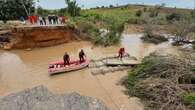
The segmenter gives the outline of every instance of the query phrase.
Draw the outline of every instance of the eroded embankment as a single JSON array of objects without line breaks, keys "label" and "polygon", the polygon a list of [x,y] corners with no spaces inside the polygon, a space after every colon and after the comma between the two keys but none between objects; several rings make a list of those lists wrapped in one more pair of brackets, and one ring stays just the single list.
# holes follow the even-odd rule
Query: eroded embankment
[{"label": "eroded embankment", "polygon": [[34,26],[32,27],[22,27],[12,28],[10,33],[9,31],[10,41],[11,42],[6,42],[2,47],[5,49],[10,49],[14,48],[18,49],[31,48],[40,47],[44,47],[51,46],[64,43],[81,38],[79,35],[77,30],[76,29],[69,26],[43,26],[39,27]]}]

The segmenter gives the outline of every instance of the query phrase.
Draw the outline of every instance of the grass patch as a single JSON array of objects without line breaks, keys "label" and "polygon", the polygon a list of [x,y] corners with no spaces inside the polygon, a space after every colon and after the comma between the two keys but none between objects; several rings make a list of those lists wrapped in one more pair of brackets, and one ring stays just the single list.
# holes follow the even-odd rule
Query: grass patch
[{"label": "grass patch", "polygon": [[182,95],[183,100],[186,104],[195,106],[195,93],[187,93]]},{"label": "grass patch", "polygon": [[195,44],[193,44],[192,47],[195,51]]}]

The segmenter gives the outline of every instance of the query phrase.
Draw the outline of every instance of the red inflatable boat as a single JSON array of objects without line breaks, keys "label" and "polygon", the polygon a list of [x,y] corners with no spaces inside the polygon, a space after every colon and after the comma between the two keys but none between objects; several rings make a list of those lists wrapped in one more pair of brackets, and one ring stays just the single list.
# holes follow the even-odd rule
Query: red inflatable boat
[{"label": "red inflatable boat", "polygon": [[70,65],[64,65],[64,61],[63,60],[59,61],[53,62],[50,63],[48,68],[48,72],[50,75],[54,75],[60,73],[73,71],[82,69],[88,67],[89,63],[89,60],[86,59],[84,62],[80,63],[79,60],[72,60],[70,61]]}]

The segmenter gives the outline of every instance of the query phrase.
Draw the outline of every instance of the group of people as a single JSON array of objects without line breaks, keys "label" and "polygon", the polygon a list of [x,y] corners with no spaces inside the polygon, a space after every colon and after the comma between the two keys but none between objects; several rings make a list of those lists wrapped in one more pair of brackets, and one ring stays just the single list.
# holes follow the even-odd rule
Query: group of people
[{"label": "group of people", "polygon": [[32,15],[33,16],[28,16],[28,21],[32,24],[36,24],[38,21],[38,16]]},{"label": "group of people", "polygon": [[[82,63],[85,61],[86,54],[85,53],[83,49],[81,49],[78,56],[79,56],[79,62]],[[64,63],[64,65],[70,65],[70,57],[68,53],[66,51],[63,57]],[[121,60],[124,56],[125,54],[125,48],[120,48],[118,52],[118,56]]]},{"label": "group of people", "polygon": [[[70,65],[70,57],[68,53],[66,51],[63,57],[64,63],[64,65]],[[86,60],[85,59],[86,56],[83,49],[81,49],[81,51],[79,53],[79,62],[82,63]]]},{"label": "group of people", "polygon": [[39,19],[40,25],[46,25],[46,18],[44,17],[39,16]]},{"label": "group of people", "polygon": [[59,17],[55,15],[49,15],[48,18],[49,24],[58,24],[59,23],[58,20],[59,22]]},{"label": "group of people", "polygon": [[[47,17],[37,16],[33,16],[35,15],[31,16],[28,16],[28,21],[32,24],[38,24],[38,21],[40,25],[44,25],[51,24],[49,25],[54,24],[65,24],[65,23],[68,18],[64,16],[49,15]],[[48,24],[47,22],[48,19]]]}]

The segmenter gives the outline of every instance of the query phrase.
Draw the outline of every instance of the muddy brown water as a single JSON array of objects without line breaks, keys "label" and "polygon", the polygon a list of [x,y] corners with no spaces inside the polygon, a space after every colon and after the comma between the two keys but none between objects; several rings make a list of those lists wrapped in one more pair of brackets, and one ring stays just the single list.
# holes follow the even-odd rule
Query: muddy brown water
[{"label": "muddy brown water", "polygon": [[91,74],[89,69],[82,70],[68,73],[64,74],[60,74],[52,77],[48,75],[47,68],[49,62],[61,59],[66,50],[72,57],[77,57],[78,51],[82,48],[86,53],[88,58],[93,59],[101,58],[102,57],[116,54],[119,47],[125,47],[127,52],[136,57],[140,59],[154,51],[163,48],[169,48],[169,45],[166,43],[158,45],[143,43],[140,39],[141,34],[124,34],[121,45],[104,48],[105,47],[94,47],[91,43],[83,41],[77,42],[73,42],[61,45],[51,47],[34,49],[31,51],[18,50],[6,51],[0,50],[0,96],[4,96],[11,93],[19,91],[36,86],[41,85],[47,86],[49,90],[55,93],[64,93],[77,92],[83,95],[94,97],[102,100],[112,110],[142,110],[143,106],[138,98],[130,98],[124,94],[125,87],[118,85],[120,79],[127,75],[127,71],[124,71],[94,76]]}]

